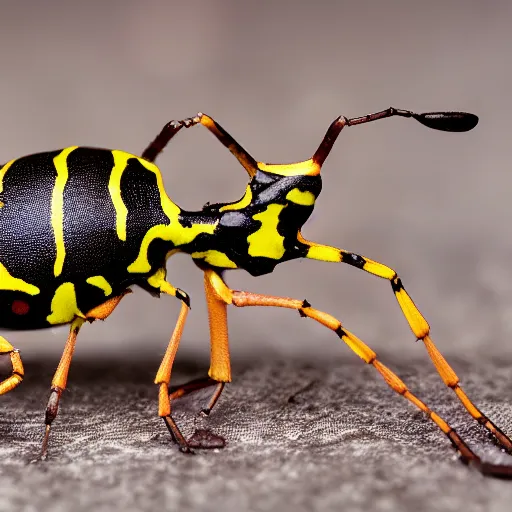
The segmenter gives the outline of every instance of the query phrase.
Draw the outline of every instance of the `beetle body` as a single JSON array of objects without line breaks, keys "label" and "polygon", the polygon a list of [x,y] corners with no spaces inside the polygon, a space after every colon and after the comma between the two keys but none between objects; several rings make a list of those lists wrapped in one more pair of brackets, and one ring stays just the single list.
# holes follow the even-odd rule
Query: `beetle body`
[{"label": "beetle body", "polygon": [[156,165],[132,154],[116,150],[71,147],[58,151],[36,154],[13,160],[1,168],[0,249],[0,327],[31,329],[71,322],[76,316],[87,318],[89,312],[111,298],[119,296],[132,285],[137,285],[158,296],[165,273],[165,263],[168,255],[179,251],[189,253],[199,266],[220,269],[244,268],[254,275],[271,272],[277,263],[303,255],[303,249],[297,245],[297,232],[310,214],[321,187],[320,176],[282,175],[261,171],[252,178],[242,199],[234,203],[205,206],[201,212],[182,211],[165,193],[161,173]]}]

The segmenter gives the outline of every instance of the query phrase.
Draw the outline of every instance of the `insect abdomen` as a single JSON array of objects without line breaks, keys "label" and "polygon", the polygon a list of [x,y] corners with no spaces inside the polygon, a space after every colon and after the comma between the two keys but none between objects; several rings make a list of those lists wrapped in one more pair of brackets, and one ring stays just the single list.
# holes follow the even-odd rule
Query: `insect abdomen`
[{"label": "insect abdomen", "polygon": [[128,267],[138,258],[144,236],[153,226],[171,223],[162,206],[163,201],[171,202],[158,184],[159,172],[155,166],[125,152],[90,148],[72,147],[58,151],[27,156],[8,163],[0,169],[0,314],[0,324],[9,327],[31,328],[71,321],[74,314],[84,313],[112,296],[121,293],[128,285],[140,282],[146,284],[147,276],[164,265],[169,243],[163,248],[157,241],[147,248],[147,259],[151,268],[146,272],[129,272]]}]

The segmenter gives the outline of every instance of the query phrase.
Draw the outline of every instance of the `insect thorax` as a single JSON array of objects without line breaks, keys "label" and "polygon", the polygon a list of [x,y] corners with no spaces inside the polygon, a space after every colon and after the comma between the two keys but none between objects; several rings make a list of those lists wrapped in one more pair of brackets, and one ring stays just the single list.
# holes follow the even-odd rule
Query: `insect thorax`
[{"label": "insect thorax", "polygon": [[243,197],[235,203],[206,205],[200,213],[183,213],[193,224],[196,218],[209,217],[218,219],[215,236],[196,239],[192,245],[182,249],[190,253],[198,264],[224,269],[243,268],[254,276],[272,272],[278,263],[303,256],[303,247],[297,243],[297,236],[300,229],[312,213],[315,201],[321,190],[321,176],[306,176],[302,175],[284,176],[260,170],[251,180]]}]

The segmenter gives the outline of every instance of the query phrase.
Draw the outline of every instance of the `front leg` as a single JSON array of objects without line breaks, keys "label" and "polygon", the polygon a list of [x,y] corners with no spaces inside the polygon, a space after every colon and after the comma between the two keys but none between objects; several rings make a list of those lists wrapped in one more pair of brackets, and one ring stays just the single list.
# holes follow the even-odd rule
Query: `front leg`
[{"label": "front leg", "polygon": [[223,389],[224,383],[219,383],[210,378],[197,380],[170,390],[170,384],[172,369],[184,328],[190,305],[188,295],[164,281],[160,285],[160,291],[167,294],[178,297],[182,300],[182,307],[174,330],[154,381],[159,387],[159,401],[158,414],[163,419],[172,439],[179,447],[183,453],[192,453],[192,448],[218,448],[223,447],[225,443],[224,439],[207,431],[197,431],[188,441],[184,436],[172,416],[171,404],[173,400],[194,391],[217,384],[211,399],[206,408],[201,411],[207,415],[215,404]]},{"label": "front leg", "polygon": [[[159,416],[163,418],[174,442],[178,444],[182,452],[191,453],[191,446],[198,448],[222,448],[225,444],[225,439],[208,431],[197,431],[190,440],[186,440],[173,418],[171,412],[172,401],[183,396],[206,387],[215,386],[213,393],[206,407],[201,410],[202,415],[208,416],[220,397],[226,382],[231,382],[231,374],[228,339],[226,305],[226,301],[214,291],[212,283],[218,276],[213,271],[205,270],[205,291],[209,315],[211,346],[211,362],[208,377],[195,380],[169,390],[172,368],[182,334],[188,311],[188,305],[183,303],[177,323],[154,382],[159,386]],[[162,292],[174,295],[176,289],[167,283],[163,283],[161,287]]]},{"label": "front leg", "polygon": [[357,254],[334,247],[315,243],[306,240],[299,234],[298,241],[303,246],[305,257],[311,259],[330,262],[345,263],[389,281],[402,312],[416,338],[424,343],[431,360],[446,386],[453,390],[471,416],[493,434],[502,448],[512,455],[512,442],[508,436],[475,406],[460,386],[458,376],[439,351],[430,337],[430,329],[429,325],[405,289],[399,276],[392,268]]}]

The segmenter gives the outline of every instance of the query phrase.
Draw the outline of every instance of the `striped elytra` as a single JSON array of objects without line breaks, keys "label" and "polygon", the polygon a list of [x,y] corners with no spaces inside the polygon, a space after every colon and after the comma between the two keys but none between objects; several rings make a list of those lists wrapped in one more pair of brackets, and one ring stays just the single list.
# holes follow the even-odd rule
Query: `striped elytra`
[{"label": "striped elytra", "polygon": [[[161,174],[155,165],[129,153],[99,149],[73,147],[62,150],[26,156],[10,162],[0,168],[1,187],[0,230],[0,326],[29,329],[68,322],[136,284],[159,292],[158,283],[147,279],[165,266],[166,254],[179,242],[180,227],[179,208],[170,201],[163,188]],[[165,226],[170,235],[167,240],[156,239],[141,249],[145,238],[154,226]],[[129,272],[128,267],[138,260],[145,263],[144,268]],[[211,231],[212,223],[204,225],[205,231]],[[21,301],[29,307],[16,307]],[[203,231],[198,225],[195,232]]]}]

